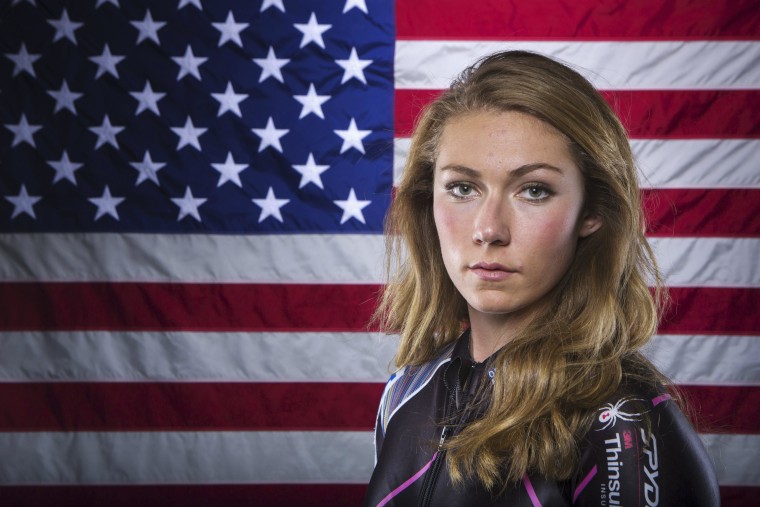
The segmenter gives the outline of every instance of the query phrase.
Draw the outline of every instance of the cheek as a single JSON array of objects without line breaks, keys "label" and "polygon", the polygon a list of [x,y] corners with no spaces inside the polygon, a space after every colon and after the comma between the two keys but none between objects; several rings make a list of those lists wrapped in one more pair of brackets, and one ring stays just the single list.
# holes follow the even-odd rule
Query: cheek
[{"label": "cheek", "polygon": [[446,234],[454,228],[456,223],[456,218],[454,214],[444,206],[440,204],[438,204],[433,207],[435,224],[439,235]]},{"label": "cheek", "polygon": [[442,255],[446,263],[457,256],[458,249],[457,245],[460,245],[464,239],[466,234],[466,224],[463,216],[444,204],[438,203],[434,203],[433,213]]},{"label": "cheek", "polygon": [[527,224],[523,232],[531,237],[531,243],[537,254],[550,254],[550,256],[563,255],[571,255],[575,248],[577,241],[576,221],[572,215],[564,214],[557,214],[557,216],[547,216],[537,221]]}]

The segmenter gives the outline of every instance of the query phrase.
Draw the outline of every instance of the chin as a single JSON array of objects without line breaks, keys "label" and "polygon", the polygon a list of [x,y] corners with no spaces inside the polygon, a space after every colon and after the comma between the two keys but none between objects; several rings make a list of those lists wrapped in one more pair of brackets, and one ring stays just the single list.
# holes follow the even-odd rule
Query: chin
[{"label": "chin", "polygon": [[476,299],[468,301],[468,305],[470,309],[480,313],[493,315],[508,314],[521,310],[524,306],[511,301],[505,301]]},{"label": "chin", "polygon": [[514,291],[492,290],[494,291],[478,291],[465,295],[465,299],[468,305],[470,312],[476,312],[481,314],[494,316],[499,315],[506,317],[512,314],[522,314],[530,309],[540,305],[541,297],[535,298],[533,294],[522,295],[531,297],[515,297]]}]

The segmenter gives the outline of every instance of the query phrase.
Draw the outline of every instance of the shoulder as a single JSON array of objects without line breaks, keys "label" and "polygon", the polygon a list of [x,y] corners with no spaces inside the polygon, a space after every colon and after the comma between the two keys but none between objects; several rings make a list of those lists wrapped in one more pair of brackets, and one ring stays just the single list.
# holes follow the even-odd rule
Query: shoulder
[{"label": "shoulder", "polygon": [[432,361],[416,366],[405,366],[390,376],[382,395],[378,415],[378,430],[384,433],[386,427],[397,410],[429,383],[439,368],[451,360],[451,353],[454,347],[454,342],[443,348]]},{"label": "shoulder", "polygon": [[589,435],[604,434],[613,432],[618,428],[625,426],[629,429],[638,423],[649,422],[654,412],[660,412],[665,405],[673,405],[671,395],[664,389],[657,389],[637,383],[630,383],[619,388],[617,392],[597,408]]},{"label": "shoulder", "polygon": [[[575,495],[581,505],[605,505],[683,505],[706,506],[719,505],[717,481],[712,463],[697,434],[676,403],[664,389],[659,390],[637,383],[629,383],[623,387],[597,410],[591,427],[581,446],[581,462]],[[584,480],[586,486],[578,491]]]}]

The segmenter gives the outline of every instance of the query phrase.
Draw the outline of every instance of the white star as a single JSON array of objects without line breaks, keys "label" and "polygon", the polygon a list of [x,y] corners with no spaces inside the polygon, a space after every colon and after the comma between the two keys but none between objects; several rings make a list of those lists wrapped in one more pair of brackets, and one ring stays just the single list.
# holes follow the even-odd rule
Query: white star
[{"label": "white star", "polygon": [[103,5],[107,3],[113,4],[116,8],[120,8],[119,1],[117,0],[97,0],[96,9]]},{"label": "white star", "polygon": [[184,76],[191,74],[199,80],[201,80],[200,72],[198,67],[209,59],[206,57],[195,57],[189,44],[183,57],[172,57],[173,60],[178,64],[180,68],[177,79],[179,82]]},{"label": "white star", "polygon": [[218,117],[228,111],[232,112],[241,118],[242,115],[239,104],[249,96],[246,94],[236,94],[232,86],[231,82],[228,82],[227,87],[224,93],[212,93],[213,98],[220,103]]},{"label": "white star", "polygon": [[76,185],[77,185],[75,174],[75,172],[81,168],[85,164],[72,162],[70,161],[66,150],[64,150],[61,159],[58,161],[46,161],[55,171],[53,182],[54,184],[64,179],[69,181]]},{"label": "white star", "polygon": [[289,203],[289,199],[277,199],[273,191],[273,187],[269,187],[266,197],[263,199],[252,199],[253,202],[262,209],[260,215],[258,222],[260,223],[270,215],[280,222],[284,222],[281,213],[280,208]]},{"label": "white star", "polygon": [[5,56],[14,62],[14,66],[13,77],[24,71],[29,73],[32,76],[36,78],[36,75],[33,66],[34,62],[41,57],[40,54],[32,54],[28,53],[25,45],[22,41],[19,52],[15,54],[5,54]]},{"label": "white star", "polygon": [[135,116],[146,110],[150,110],[160,117],[160,114],[157,103],[160,100],[167,94],[165,93],[158,93],[153,91],[149,81],[147,79],[143,92],[129,92],[138,102],[137,111],[136,109]]},{"label": "white star", "polygon": [[251,129],[255,134],[260,137],[262,141],[257,152],[262,152],[266,147],[271,146],[282,154],[283,150],[280,142],[280,138],[287,134],[290,130],[286,129],[276,129],[272,117],[269,117],[266,127],[263,129]]},{"label": "white star", "polygon": [[202,221],[197,208],[208,200],[205,198],[194,198],[188,185],[184,197],[180,198],[174,198],[170,199],[179,207],[179,213],[177,221],[182,220],[185,216],[190,215],[198,221]]},{"label": "white star", "polygon": [[67,38],[77,46],[77,41],[74,32],[85,23],[79,22],[74,22],[69,19],[66,9],[64,8],[60,19],[56,20],[48,20],[48,23],[54,27],[56,31],[53,40],[53,43],[63,38]]},{"label": "white star", "polygon": [[219,48],[227,41],[234,41],[239,47],[243,47],[242,41],[239,33],[250,25],[247,23],[236,23],[232,11],[229,11],[225,23],[211,23],[220,33]]},{"label": "white star", "polygon": [[153,20],[151,13],[148,9],[143,21],[131,21],[130,23],[139,31],[137,40],[137,44],[139,44],[144,40],[148,39],[153,40],[156,44],[160,45],[158,34],[158,30],[165,26],[167,22],[157,22]]},{"label": "white star", "polygon": [[329,169],[329,165],[316,165],[313,154],[309,153],[307,161],[305,165],[293,165],[292,167],[302,175],[298,188],[302,188],[309,183],[313,183],[321,189],[324,189],[320,175],[328,169]]},{"label": "white star", "polygon": [[30,125],[27,120],[25,114],[22,113],[19,124],[6,124],[5,127],[14,133],[14,138],[11,145],[11,148],[21,143],[26,142],[36,148],[35,142],[33,138],[34,133],[43,127],[40,125]]},{"label": "white star", "polygon": [[138,176],[135,185],[138,185],[147,180],[153,181],[156,185],[160,185],[157,176],[157,172],[163,168],[167,163],[152,162],[150,153],[146,150],[142,162],[131,162],[130,165],[138,171]]},{"label": "white star", "polygon": [[18,196],[5,196],[6,199],[13,204],[14,208],[11,218],[13,219],[24,212],[36,220],[36,216],[33,207],[42,197],[28,195],[25,185],[22,185]]},{"label": "white star", "polygon": [[201,0],[180,0],[179,2],[178,9],[181,9],[187,5],[192,5],[196,7],[200,10],[202,11],[202,7],[200,1]]},{"label": "white star", "polygon": [[332,97],[326,95],[324,96],[317,95],[315,88],[312,82],[306,95],[295,95],[293,98],[302,104],[302,110],[299,116],[299,120],[311,113],[323,119],[325,118],[321,106]]},{"label": "white star", "polygon": [[341,83],[342,84],[348,81],[352,78],[355,78],[367,85],[367,82],[363,70],[373,62],[373,60],[359,60],[355,47],[352,47],[350,55],[347,60],[335,60],[336,63],[344,69],[344,74]]},{"label": "white star", "polygon": [[217,187],[221,187],[225,183],[229,181],[242,188],[242,184],[239,175],[248,165],[246,164],[236,164],[233,158],[231,152],[228,152],[226,160],[224,163],[214,163],[210,164],[220,173],[220,176]]},{"label": "white star", "polygon": [[366,4],[366,0],[346,0],[346,2],[343,11],[344,14],[353,8],[358,8],[366,14],[368,14],[368,10]]},{"label": "white star", "polygon": [[117,149],[120,149],[116,137],[117,134],[124,130],[125,127],[111,125],[108,115],[105,115],[102,125],[99,127],[89,127],[89,129],[98,136],[95,147],[96,150],[104,144],[110,144]]},{"label": "white star", "polygon": [[351,148],[355,148],[363,154],[365,153],[364,147],[362,141],[364,138],[371,134],[372,130],[358,130],[354,117],[351,119],[349,126],[347,130],[333,130],[337,135],[343,139],[343,143],[340,152],[341,154],[350,149]]},{"label": "white star", "polygon": [[332,25],[326,24],[322,25],[318,24],[316,16],[313,11],[307,24],[294,24],[294,26],[297,30],[301,31],[303,35],[300,47],[301,49],[312,41],[324,49],[325,45],[322,36],[324,32],[330,29]]},{"label": "white star", "polygon": [[259,84],[269,77],[273,77],[279,81],[285,83],[281,72],[281,68],[289,63],[291,59],[278,59],[275,54],[272,45],[269,48],[267,57],[262,59],[253,59],[253,61],[263,69],[259,80]]},{"label": "white star", "polygon": [[343,214],[340,223],[343,224],[351,218],[354,218],[364,224],[366,223],[362,212],[362,210],[366,207],[371,204],[371,200],[357,200],[354,189],[351,187],[347,200],[334,200],[333,202],[343,210]]},{"label": "white star", "polygon": [[116,208],[119,204],[125,200],[125,198],[115,197],[111,195],[109,187],[106,185],[102,197],[89,198],[88,200],[98,208],[94,220],[96,221],[106,214],[111,216],[117,220],[120,220]]},{"label": "white star", "polygon": [[56,101],[54,113],[58,112],[62,109],[67,109],[76,115],[77,113],[74,103],[76,100],[83,96],[83,94],[70,91],[65,80],[64,80],[59,91],[48,91],[48,94],[52,96]]},{"label": "white star", "polygon": [[184,127],[172,127],[171,130],[180,138],[178,143],[177,150],[178,150],[187,145],[190,145],[194,147],[199,151],[201,151],[201,147],[198,138],[208,130],[207,128],[195,128],[190,117],[188,116]]},{"label": "white star", "polygon": [[270,7],[275,7],[280,10],[284,13],[285,12],[285,8],[282,0],[263,0],[260,12],[264,11]]},{"label": "white star", "polygon": [[94,79],[97,79],[107,72],[111,74],[118,79],[119,77],[116,67],[117,64],[126,57],[122,56],[112,55],[109,48],[108,44],[105,44],[102,55],[90,57],[88,58],[99,66]]}]

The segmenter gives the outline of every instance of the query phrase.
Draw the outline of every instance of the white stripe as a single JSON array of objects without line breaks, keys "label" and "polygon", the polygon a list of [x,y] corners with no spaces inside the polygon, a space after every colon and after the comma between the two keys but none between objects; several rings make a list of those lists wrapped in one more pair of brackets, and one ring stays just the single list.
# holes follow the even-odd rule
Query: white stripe
[{"label": "white stripe", "polygon": [[[7,281],[60,281],[187,282],[204,283],[219,280],[229,283],[266,283],[383,284],[384,280],[379,265],[385,252],[382,235],[363,235],[357,245],[338,236],[330,247],[312,249],[314,237],[255,236],[253,240],[262,243],[257,248],[267,252],[259,258],[251,250],[251,236],[197,236],[192,239],[199,245],[196,253],[178,252],[195,248],[182,236],[75,234],[2,234],[0,238],[0,257],[15,260],[0,263],[0,279]],[[760,239],[683,238],[651,238],[669,285],[678,286],[760,287],[760,268],[755,261],[760,255]],[[275,249],[281,239],[290,245],[278,258]]]},{"label": "white stripe", "polygon": [[750,238],[659,238],[650,238],[660,269],[664,276],[666,284],[670,286],[707,287],[760,287],[760,239]]},{"label": "white stripe", "polygon": [[411,138],[394,138],[393,176],[394,186],[398,186],[400,182],[408,156],[411,144]]},{"label": "white stripe", "polygon": [[91,484],[95,485],[158,484],[352,483],[363,484],[368,482],[372,471],[372,432],[254,432],[154,432],[0,433],[0,475],[0,485],[16,485]]},{"label": "white stripe", "polygon": [[597,41],[590,42],[558,41],[419,41],[402,40],[396,42],[395,65],[395,87],[401,89],[444,89],[464,69],[486,55],[503,50],[524,50],[542,53],[569,64],[600,89],[757,89],[760,85],[760,43],[756,41]]},{"label": "white stripe", "polygon": [[0,258],[7,259],[0,264],[0,281],[101,281],[231,283],[333,283],[337,284],[374,283],[382,279],[384,248],[382,235],[187,235],[79,233],[57,234],[0,234]]},{"label": "white stripe", "polygon": [[[385,383],[393,366],[392,362],[399,337],[368,333],[213,333],[111,332],[95,331],[69,332],[0,332],[0,382],[42,381],[47,382],[138,382],[143,381],[208,382],[364,382]],[[760,385],[760,337],[723,335],[657,335],[645,348],[645,354],[668,376],[681,384],[726,385]]]},{"label": "white stripe", "polygon": [[326,333],[120,332],[91,331],[73,332],[19,332],[0,332],[0,382],[25,381],[135,381],[304,382],[369,382],[386,383],[398,342],[397,337],[373,333]]},{"label": "white stripe", "polygon": [[[429,384],[441,366],[451,361],[451,356],[446,358],[439,361],[439,362],[432,371],[428,372],[424,382],[417,386],[414,391],[405,393],[403,398],[393,410],[386,421],[384,421],[383,428],[383,434],[389,423],[395,414],[403,406],[425,387]],[[386,400],[381,400],[381,408],[383,403]]]},{"label": "white stripe", "polygon": [[760,468],[757,463],[758,455],[760,455],[760,435],[704,434],[700,435],[715,465],[718,481],[722,485],[745,486],[760,486]]},{"label": "white stripe", "polygon": [[728,386],[760,386],[760,336],[708,335],[656,335],[644,349],[644,353],[661,371],[678,384]]},{"label": "white stripe", "polygon": [[[140,484],[212,484],[301,483],[341,483],[362,484],[368,482],[372,469],[372,432],[95,432],[61,433],[36,432],[32,433],[0,433],[0,455],[14,458],[0,460],[0,484],[37,485],[112,484],[117,485]],[[757,451],[760,447],[760,435],[709,435],[701,435],[716,466],[719,482],[726,485],[760,486],[760,470],[756,465]]]},{"label": "white stripe", "polygon": [[[640,171],[641,187],[646,188],[760,188],[760,141],[745,139],[734,140],[722,139],[700,139],[698,140],[632,140],[631,145]],[[409,151],[411,140],[407,138],[395,138],[394,143],[394,185],[399,183]]]},{"label": "white stripe", "polygon": [[723,139],[704,139],[702,140],[631,140],[631,146],[639,167],[642,187],[647,188],[760,188],[760,141],[744,139],[733,140]]}]

